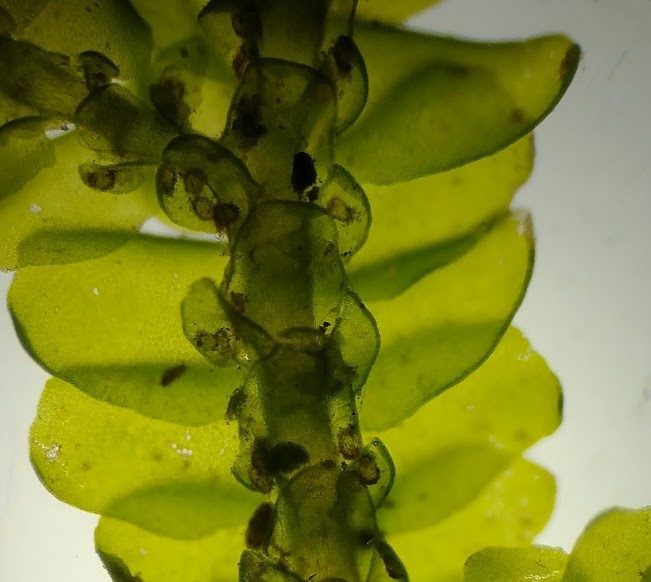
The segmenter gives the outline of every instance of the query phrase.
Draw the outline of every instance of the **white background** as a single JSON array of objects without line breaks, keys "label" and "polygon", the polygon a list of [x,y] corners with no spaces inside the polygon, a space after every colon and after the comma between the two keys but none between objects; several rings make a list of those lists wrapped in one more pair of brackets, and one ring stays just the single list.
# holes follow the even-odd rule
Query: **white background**
[{"label": "white background", "polygon": [[[562,103],[537,132],[537,162],[533,178],[518,196],[516,204],[532,209],[537,233],[537,262],[530,291],[516,321],[559,375],[565,387],[565,419],[560,431],[532,449],[529,456],[553,470],[559,480],[556,512],[540,541],[569,548],[587,521],[600,510],[611,505],[639,506],[651,503],[651,229],[651,40],[651,2],[644,0],[451,0],[414,20],[418,27],[487,39],[514,38],[562,30],[580,42],[585,54],[577,78]],[[7,313],[0,309],[0,582],[96,582],[108,580],[92,550],[92,533],[96,518],[61,504],[41,488],[28,463],[26,437],[45,375],[29,360],[15,340]],[[0,274],[0,294],[5,295],[10,276]]]}]

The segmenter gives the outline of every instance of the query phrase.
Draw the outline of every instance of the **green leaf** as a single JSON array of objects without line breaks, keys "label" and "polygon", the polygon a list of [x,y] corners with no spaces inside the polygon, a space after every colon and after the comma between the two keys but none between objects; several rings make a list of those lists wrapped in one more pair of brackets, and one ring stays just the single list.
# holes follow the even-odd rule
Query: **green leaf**
[{"label": "green leaf", "polygon": [[391,533],[420,528],[439,522],[468,504],[525,449],[557,428],[561,419],[561,395],[559,382],[517,329],[511,328],[485,363],[453,389],[423,406],[412,416],[390,430],[377,434],[387,445],[396,466],[398,478],[389,498],[390,502],[380,515],[382,526]]},{"label": "green leaf", "polygon": [[547,582],[561,582],[568,556],[562,549],[538,546],[533,548],[488,548],[473,555],[467,560],[464,570],[465,574],[464,581],[469,582],[527,582],[534,580],[539,580]]},{"label": "green leaf", "polygon": [[134,7],[152,29],[155,42],[157,47],[166,47],[182,39],[195,34],[198,30],[197,17],[206,0],[166,0],[162,3],[158,0],[130,0]]},{"label": "green leaf", "polygon": [[150,419],[133,412],[97,401],[63,380],[51,379],[46,385],[30,435],[30,451],[32,462],[42,482],[58,498],[81,509],[129,521],[151,531],[174,537],[187,538],[201,537],[220,528],[234,526],[244,522],[255,506],[257,498],[238,484],[231,475],[230,468],[237,452],[237,427],[221,420],[201,427],[191,427]]},{"label": "green leaf", "polygon": [[54,148],[45,133],[50,124],[42,118],[36,117],[29,117],[10,122],[0,127],[0,154],[4,163],[0,169],[0,200],[5,197],[18,191],[44,168],[53,164],[55,159]]},{"label": "green leaf", "polygon": [[651,568],[651,507],[635,510],[615,508],[602,513],[588,525],[576,543],[569,557],[562,550],[543,547],[523,549],[488,548],[470,557],[465,566],[465,582],[486,582],[497,580],[508,582],[523,582],[534,579],[566,582],[646,582]]},{"label": "green leaf", "polygon": [[487,231],[491,220],[506,211],[516,190],[530,176],[533,159],[533,138],[529,135],[501,152],[447,172],[389,186],[367,186],[366,191],[372,202],[373,221],[369,236],[364,246],[352,260],[348,269],[352,287],[367,300],[372,301],[390,298],[402,292],[424,275],[457,259],[471,248]]},{"label": "green leaf", "polygon": [[589,524],[575,545],[569,558],[563,582],[639,582],[651,566],[651,506],[637,510],[631,510],[616,508],[601,514]]},{"label": "green leaf", "polygon": [[467,375],[481,364],[491,352],[505,331],[522,298],[530,277],[533,259],[533,238],[529,218],[525,215],[510,215],[501,220],[473,249],[457,261],[427,276],[400,296],[390,300],[370,303],[369,308],[376,319],[382,340],[382,347],[365,389],[361,413],[364,427],[371,429],[386,429],[405,419],[426,402]]},{"label": "green leaf", "polygon": [[359,0],[356,12],[357,18],[365,20],[400,23],[419,12],[437,3],[440,0],[402,0],[398,2],[391,0]]},{"label": "green leaf", "polygon": [[47,51],[29,42],[0,37],[0,62],[3,72],[0,82],[0,101],[6,97],[24,104],[41,114],[63,119],[72,119],[77,104],[87,95],[87,89],[83,78],[73,67],[69,58],[59,53]]},{"label": "green leaf", "polygon": [[405,181],[449,169],[490,154],[508,145],[529,132],[555,105],[567,88],[577,68],[580,50],[565,36],[540,37],[523,42],[487,44],[435,36],[364,23],[358,23],[355,38],[365,59],[371,84],[366,112],[354,127],[344,134],[337,145],[337,160],[363,183],[385,184]]},{"label": "green leaf", "polygon": [[178,540],[156,535],[124,522],[108,518],[101,518],[95,532],[95,541],[97,550],[105,565],[116,581],[138,579],[142,582],[231,582],[237,579],[237,564],[244,547],[244,532],[239,528],[219,530],[210,536],[194,540]]},{"label": "green leaf", "polygon": [[[487,546],[503,545],[516,546],[526,546],[547,521],[552,511],[555,493],[554,478],[541,468],[519,458],[496,479],[489,484],[470,504],[436,525],[394,535],[389,532],[388,540],[406,565],[412,582],[461,582],[463,578],[463,565],[468,556]],[[433,495],[440,493],[435,488]]]},{"label": "green leaf", "polygon": [[16,36],[20,39],[30,41],[50,51],[55,51],[73,56],[85,51],[95,51],[105,55],[118,65],[122,77],[126,79],[135,79],[148,64],[152,43],[151,34],[147,26],[133,8],[128,0],[104,0],[92,2],[85,0],[67,0],[63,2],[55,0],[39,0],[27,2],[23,0],[0,0],[0,7],[5,8],[13,17],[17,24]]},{"label": "green leaf", "polygon": [[[95,191],[83,183],[78,172],[78,165],[92,160],[90,152],[80,145],[75,132],[48,143],[40,136],[33,141],[14,132],[8,140],[0,140],[0,156],[15,160],[15,168],[19,169],[18,176],[0,185],[0,223],[5,226],[0,242],[0,269],[6,270],[29,264],[30,260],[26,255],[21,258],[20,245],[31,236],[44,241],[42,231],[118,231],[126,235],[135,234],[144,220],[158,211],[153,190],[153,176],[149,176],[138,190],[127,194],[115,194]],[[31,247],[33,243],[27,242],[25,247]],[[27,122],[20,122],[23,128]]]},{"label": "green leaf", "polygon": [[203,276],[221,277],[226,261],[217,245],[179,240],[138,237],[129,240],[108,254],[80,263],[25,268],[16,275],[8,299],[18,334],[26,348],[40,364],[53,374],[71,382],[96,398],[158,418],[189,424],[205,424],[223,416],[229,395],[241,380],[242,372],[236,368],[211,368],[184,336],[181,319],[180,306],[191,284]]}]

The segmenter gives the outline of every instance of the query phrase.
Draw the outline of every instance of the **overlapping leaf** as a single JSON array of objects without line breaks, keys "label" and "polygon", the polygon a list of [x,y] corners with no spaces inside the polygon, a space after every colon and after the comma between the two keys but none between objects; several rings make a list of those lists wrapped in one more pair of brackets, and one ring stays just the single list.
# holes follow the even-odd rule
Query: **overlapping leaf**
[{"label": "overlapping leaf", "polygon": [[[95,191],[85,185],[79,177],[78,165],[93,160],[88,150],[81,146],[74,132],[50,143],[34,127],[37,121],[30,121],[32,137],[27,137],[26,123],[15,123],[0,130],[0,156],[12,162],[11,180],[3,180],[0,184],[0,222],[4,226],[0,240],[0,269],[5,270],[27,265],[32,260],[21,254],[21,243],[32,248],[38,241],[24,242],[31,237],[41,238],[44,230],[87,232],[100,231],[118,231],[126,235],[135,234],[145,219],[157,212],[151,173],[141,187],[133,192],[121,195]],[[56,251],[52,248],[51,260],[56,262]],[[90,239],[85,246],[92,249],[93,243]]]},{"label": "overlapping leaf", "polygon": [[475,554],[468,559],[464,567],[465,577],[465,582],[493,582],[497,580],[504,582],[527,582],[531,580],[543,580],[547,582],[562,582],[563,574],[567,560],[567,555],[562,549],[537,546],[533,548],[488,548]]},{"label": "overlapping leaf", "polygon": [[134,80],[141,74],[148,63],[152,44],[151,34],[147,25],[139,16],[128,0],[67,0],[63,2],[56,0],[38,0],[34,1],[14,0],[0,0],[0,7],[6,10],[13,18],[16,23],[14,34],[18,38],[30,41],[48,50],[73,56],[86,51],[94,51],[104,54],[117,64],[124,78]]},{"label": "overlapping leaf", "polygon": [[373,224],[367,241],[348,267],[352,286],[368,301],[387,299],[402,292],[422,276],[453,261],[469,250],[490,228],[490,222],[506,211],[516,190],[530,175],[533,158],[533,137],[528,136],[501,152],[454,170],[391,186],[367,186],[366,191],[372,203]]},{"label": "overlapping leaf", "polygon": [[464,560],[473,550],[507,538],[515,545],[525,545],[544,524],[553,505],[554,489],[553,479],[541,469],[518,459],[521,452],[539,439],[553,432],[561,420],[560,389],[556,378],[517,330],[511,328],[485,363],[452,390],[427,404],[395,428],[377,434],[391,451],[398,477],[386,503],[379,511],[380,524],[398,550],[415,582],[460,580]]},{"label": "overlapping leaf", "polygon": [[[554,493],[554,481],[545,471],[516,458],[522,450],[554,429],[560,420],[559,387],[554,376],[517,330],[511,329],[484,365],[452,391],[431,402],[400,426],[378,435],[390,446],[398,468],[398,480],[379,514],[380,524],[407,563],[413,582],[460,581],[464,560],[471,553],[488,544],[526,545],[545,522],[551,510]],[[147,581],[154,581],[163,567],[169,570],[171,582],[182,581],[180,571],[188,580],[201,582],[209,571],[218,580],[228,580],[242,543],[241,532],[223,530],[194,541],[169,539],[117,521],[102,519],[96,537],[100,553],[120,557],[123,568]],[[428,491],[409,490],[418,475]],[[211,543],[217,543],[214,553],[198,554]],[[491,466],[490,461],[496,457],[502,461]],[[473,458],[467,451],[483,453]],[[481,474],[480,467],[491,469]]]},{"label": "overlapping leaf", "polygon": [[357,124],[337,144],[337,159],[363,183],[383,184],[406,181],[454,167],[496,151],[529,132],[554,106],[569,84],[578,64],[579,49],[564,36],[542,37],[519,43],[476,43],[361,23],[356,26],[355,38],[366,61],[371,84],[366,112]]},{"label": "overlapping leaf", "polygon": [[[237,428],[221,420],[199,427],[184,426],[146,418],[130,410],[99,402],[62,380],[51,379],[44,390],[30,436],[30,450],[32,462],[43,483],[57,497],[82,509],[125,520],[162,535],[191,539],[205,536],[220,528],[234,526],[245,521],[257,502],[256,496],[240,486],[232,477],[230,468],[237,450]],[[200,401],[193,397],[193,403],[196,407]]]},{"label": "overlapping leaf", "polygon": [[16,276],[9,294],[9,303],[19,336],[30,353],[50,372],[73,383],[94,397],[150,416],[187,424],[205,424],[223,416],[228,397],[241,380],[241,372],[236,368],[211,368],[182,333],[180,306],[191,284],[202,277],[221,278],[226,259],[215,244],[137,237],[104,256],[79,263],[23,268]]},{"label": "overlapping leaf", "polygon": [[602,513],[586,527],[569,556],[560,549],[537,547],[523,549],[505,548],[487,548],[470,557],[465,564],[465,582],[491,582],[498,579],[505,582],[523,582],[534,579],[560,582],[646,582],[651,571],[651,507],[635,510],[615,508]]},{"label": "overlapping leaf", "polygon": [[383,429],[393,426],[410,415],[426,402],[461,379],[479,365],[494,348],[520,303],[530,277],[533,258],[533,240],[529,219],[526,215],[510,216],[501,219],[473,249],[457,261],[430,274],[400,296],[386,301],[370,302],[368,306],[376,319],[382,339],[382,348],[367,383],[361,412],[364,423],[368,428]]},{"label": "overlapping leaf", "polygon": [[[463,578],[463,565],[467,556],[488,545],[527,546],[547,522],[553,507],[555,492],[554,478],[541,468],[522,460],[518,460],[487,487],[470,504],[447,519],[433,526],[389,536],[389,541],[404,561],[413,582],[461,582]],[[439,492],[433,483],[432,496]]]},{"label": "overlapping leaf", "polygon": [[397,2],[390,0],[359,0],[356,13],[358,18],[366,20],[399,23],[414,15],[418,12],[435,4],[440,0],[404,0]]},{"label": "overlapping leaf", "polygon": [[237,579],[237,564],[244,546],[244,533],[241,528],[219,530],[212,535],[195,540],[179,540],[153,534],[130,524],[108,518],[102,518],[95,532],[95,540],[98,551],[106,567],[116,580],[126,580],[139,579],[145,582],[232,582]]}]

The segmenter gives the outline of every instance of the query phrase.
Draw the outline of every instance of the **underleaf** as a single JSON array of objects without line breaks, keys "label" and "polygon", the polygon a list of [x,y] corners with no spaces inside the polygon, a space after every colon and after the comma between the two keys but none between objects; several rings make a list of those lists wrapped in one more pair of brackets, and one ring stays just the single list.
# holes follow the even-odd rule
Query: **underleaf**
[{"label": "underleaf", "polygon": [[457,259],[471,248],[489,229],[491,220],[506,211],[517,189],[530,175],[533,158],[533,138],[529,136],[498,153],[450,171],[391,186],[366,186],[366,192],[372,203],[373,222],[367,241],[348,267],[352,287],[368,301],[387,299],[402,292],[424,275]]},{"label": "underleaf", "polygon": [[651,567],[651,506],[637,510],[630,510],[617,508],[604,512],[588,525],[573,548],[562,581],[567,582],[633,582],[642,581]]},{"label": "underleaf", "polygon": [[561,582],[567,559],[567,555],[562,549],[537,546],[532,548],[488,548],[477,553],[470,557],[466,563],[464,569],[465,575],[464,582],[494,582],[498,580],[502,582],[529,582],[533,580],[539,580],[547,582]]},{"label": "underleaf", "polygon": [[129,410],[109,405],[90,397],[70,384],[58,379],[51,379],[46,385],[30,435],[30,453],[33,464],[42,482],[58,498],[81,509],[129,521],[151,531],[178,538],[197,538],[221,528],[234,526],[244,522],[255,506],[257,498],[238,484],[231,475],[230,468],[237,452],[238,440],[236,427],[221,420],[201,427],[190,427],[147,418]]},{"label": "underleaf", "polygon": [[541,37],[522,42],[496,43],[480,43],[430,35],[378,25],[357,23],[355,38],[365,59],[371,84],[366,112],[354,127],[344,134],[337,144],[337,160],[363,183],[385,184],[406,181],[452,168],[492,153],[508,145],[527,133],[552,109],[567,88],[577,68],[580,50],[565,36]]},{"label": "underleaf", "polygon": [[472,502],[488,484],[498,477],[524,449],[555,430],[561,421],[560,387],[556,378],[518,330],[511,328],[485,363],[453,389],[423,406],[412,416],[390,430],[376,434],[387,444],[395,464],[398,477],[386,507],[381,510],[380,519],[383,528],[391,533],[421,528],[439,522]]},{"label": "underleaf", "polygon": [[[463,565],[468,556],[487,546],[506,545],[519,547],[528,545],[546,523],[552,511],[555,494],[555,485],[553,477],[541,468],[519,458],[482,491],[470,504],[433,526],[387,536],[389,541],[405,564],[409,573],[411,582],[461,582],[463,578]],[[434,482],[431,493],[434,497],[439,493]]]},{"label": "underleaf", "polygon": [[127,194],[115,194],[93,190],[83,183],[79,176],[78,165],[93,159],[73,132],[50,143],[43,142],[37,158],[33,158],[34,142],[20,141],[0,141],[0,156],[15,160],[15,167],[21,169],[21,177],[14,182],[3,182],[0,186],[0,223],[5,225],[0,242],[0,269],[8,270],[29,264],[29,260],[20,256],[19,246],[30,237],[43,237],[42,231],[118,231],[126,235],[135,233],[146,219],[157,212],[153,182],[153,178],[150,174],[140,188]]},{"label": "underleaf", "polygon": [[237,578],[237,564],[244,546],[244,533],[240,528],[222,529],[209,536],[193,540],[179,540],[153,534],[131,524],[108,518],[101,518],[95,532],[95,541],[98,552],[109,572],[116,578],[121,571],[139,579],[143,582],[192,582],[231,582]]},{"label": "underleaf", "polygon": [[467,375],[484,361],[502,336],[521,301],[530,277],[533,259],[533,238],[528,217],[511,215],[501,220],[467,253],[457,261],[429,275],[398,297],[385,301],[371,302],[368,306],[376,319],[382,340],[382,347],[365,389],[361,413],[364,426],[369,429],[386,429],[407,418],[426,402]]},{"label": "underleaf", "polygon": [[10,289],[8,301],[19,336],[25,347],[40,364],[53,374],[71,382],[94,397],[150,416],[187,424],[204,424],[223,416],[229,395],[241,381],[242,372],[236,368],[212,368],[201,356],[183,334],[180,306],[191,284],[202,276],[220,278],[226,262],[218,245],[180,240],[136,237],[106,255],[79,263],[28,267],[18,272]]}]

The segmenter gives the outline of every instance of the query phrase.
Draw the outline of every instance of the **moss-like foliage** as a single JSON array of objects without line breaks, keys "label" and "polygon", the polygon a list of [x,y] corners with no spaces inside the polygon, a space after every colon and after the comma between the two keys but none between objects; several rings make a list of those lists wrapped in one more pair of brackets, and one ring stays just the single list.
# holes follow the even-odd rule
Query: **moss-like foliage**
[{"label": "moss-like foliage", "polygon": [[[548,472],[520,458],[523,450],[555,429],[561,419],[560,386],[542,359],[510,323],[528,284],[534,258],[534,237],[528,213],[509,209],[512,196],[532,171],[532,129],[556,104],[576,71],[578,48],[562,35],[512,43],[484,44],[417,33],[399,27],[400,22],[431,3],[364,1],[341,0],[224,1],[76,0],[0,1],[0,268],[17,270],[8,300],[18,336],[35,360],[54,376],[45,387],[30,437],[31,460],[44,486],[65,502],[102,516],[95,534],[98,552],[113,580],[149,582],[270,581],[370,582],[462,580],[465,558],[487,545],[527,546],[551,513],[555,487]],[[142,234],[141,227],[152,216],[177,229],[173,239]]]}]

